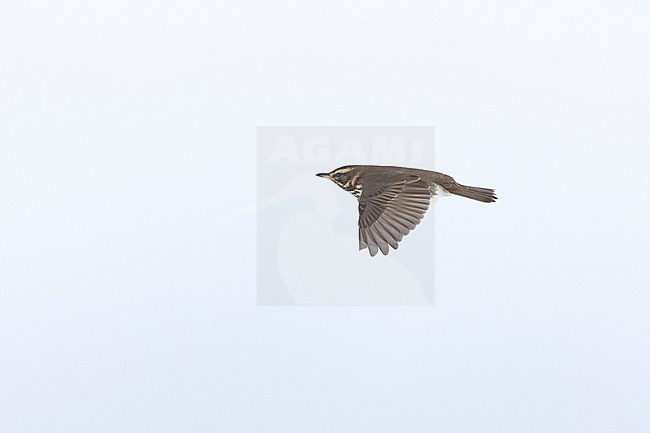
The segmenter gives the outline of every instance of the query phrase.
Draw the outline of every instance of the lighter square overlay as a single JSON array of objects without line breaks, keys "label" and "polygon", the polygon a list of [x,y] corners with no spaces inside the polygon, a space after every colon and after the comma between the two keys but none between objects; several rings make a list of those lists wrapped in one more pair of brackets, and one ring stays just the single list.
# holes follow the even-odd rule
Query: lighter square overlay
[{"label": "lighter square overlay", "polygon": [[257,186],[258,192],[257,229],[257,304],[265,305],[434,305],[434,210],[432,205],[417,228],[403,239],[398,250],[391,250],[389,254],[370,257],[367,249],[359,251],[358,232],[358,203],[355,197],[326,179],[314,176],[319,172],[328,172],[343,165],[390,165],[434,169],[434,128],[429,126],[354,127],[346,126],[275,126],[257,128]]}]

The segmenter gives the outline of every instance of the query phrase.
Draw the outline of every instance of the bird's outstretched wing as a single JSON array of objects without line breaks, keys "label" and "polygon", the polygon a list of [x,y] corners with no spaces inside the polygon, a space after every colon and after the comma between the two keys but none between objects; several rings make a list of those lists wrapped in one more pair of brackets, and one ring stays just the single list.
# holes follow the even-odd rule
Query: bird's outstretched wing
[{"label": "bird's outstretched wing", "polygon": [[373,191],[364,190],[359,199],[359,249],[368,248],[371,256],[375,256],[379,250],[386,256],[389,251],[389,245],[394,249],[398,249],[398,242],[416,226],[422,219],[430,204],[431,192],[428,183],[414,175],[404,179],[387,184]]}]

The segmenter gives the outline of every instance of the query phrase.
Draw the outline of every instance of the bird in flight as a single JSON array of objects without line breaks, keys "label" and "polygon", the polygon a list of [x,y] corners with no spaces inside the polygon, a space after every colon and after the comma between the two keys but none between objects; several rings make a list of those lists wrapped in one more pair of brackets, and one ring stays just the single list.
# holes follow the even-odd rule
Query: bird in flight
[{"label": "bird in flight", "polygon": [[348,165],[336,169],[328,173],[318,173],[317,176],[328,179],[357,198],[359,205],[359,250],[368,248],[370,255],[375,256],[379,250],[386,256],[390,247],[398,249],[398,244],[422,219],[430,204],[431,198],[437,195],[453,194],[487,203],[494,202],[497,198],[493,189],[467,186],[458,183],[450,176],[438,172],[405,167],[361,165]]}]

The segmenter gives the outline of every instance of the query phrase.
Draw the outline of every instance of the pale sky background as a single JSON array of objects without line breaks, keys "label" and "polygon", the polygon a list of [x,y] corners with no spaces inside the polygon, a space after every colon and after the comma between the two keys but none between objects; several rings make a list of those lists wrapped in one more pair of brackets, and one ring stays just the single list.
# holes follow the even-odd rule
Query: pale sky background
[{"label": "pale sky background", "polygon": [[[650,6],[647,2],[383,1],[271,2],[2,1],[0,11],[0,432],[351,432],[496,432],[647,432],[650,421],[649,331],[650,185]],[[255,145],[257,125],[293,125],[432,125],[436,127],[436,167],[468,182],[497,188],[500,200],[477,220],[477,204],[461,199],[441,199],[436,209],[436,307],[255,307]]]}]

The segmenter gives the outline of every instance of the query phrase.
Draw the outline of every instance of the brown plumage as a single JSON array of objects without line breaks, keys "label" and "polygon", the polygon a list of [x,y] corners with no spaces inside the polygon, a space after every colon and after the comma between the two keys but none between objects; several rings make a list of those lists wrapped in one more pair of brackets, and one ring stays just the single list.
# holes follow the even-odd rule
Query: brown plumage
[{"label": "brown plumage", "polygon": [[360,165],[341,167],[328,173],[320,173],[316,175],[331,180],[339,186],[357,197],[359,204],[359,249],[368,248],[372,257],[380,250],[385,256],[389,251],[389,246],[398,249],[398,242],[420,222],[428,209],[431,198],[441,193],[448,193],[487,203],[494,202],[497,198],[493,189],[467,186],[458,183],[450,176],[438,172],[402,167]]}]

